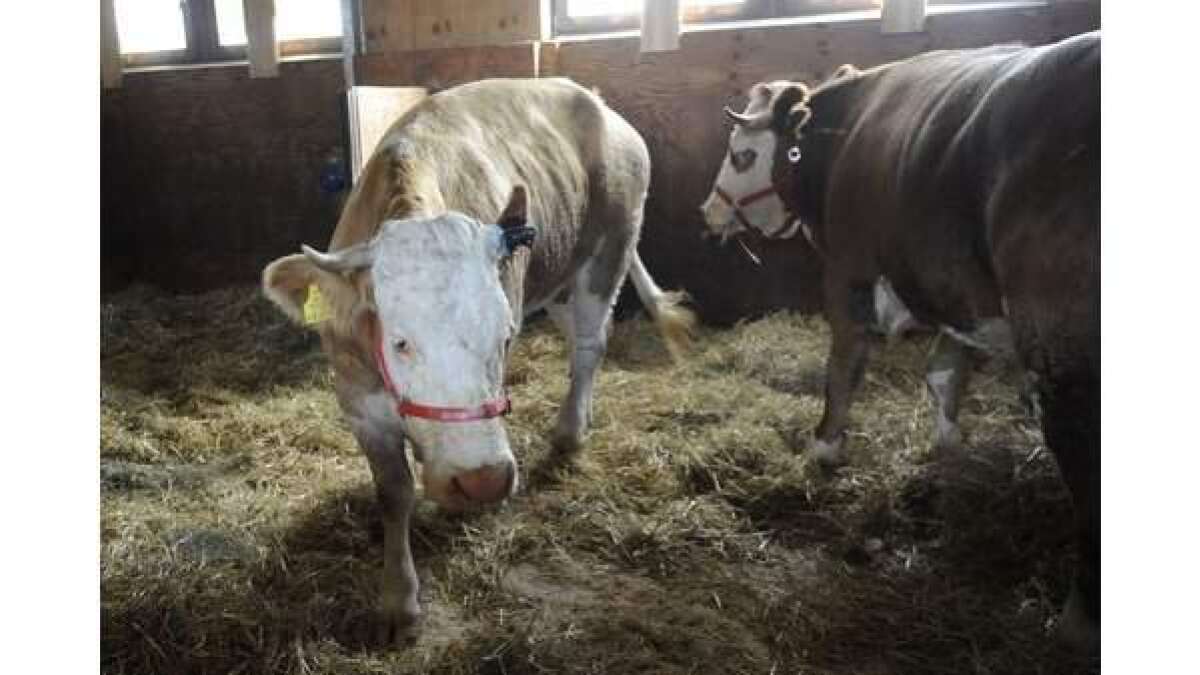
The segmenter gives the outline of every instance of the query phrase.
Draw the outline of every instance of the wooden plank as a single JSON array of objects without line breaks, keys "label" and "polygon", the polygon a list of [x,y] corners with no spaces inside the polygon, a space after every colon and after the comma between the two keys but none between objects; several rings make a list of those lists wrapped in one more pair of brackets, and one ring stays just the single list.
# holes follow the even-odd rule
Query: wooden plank
[{"label": "wooden plank", "polygon": [[101,80],[103,88],[120,88],[122,81],[123,67],[115,18],[114,0],[100,0],[100,18]]},{"label": "wooden plank", "polygon": [[362,167],[370,157],[390,126],[409,109],[427,96],[427,90],[422,87],[398,87],[356,86],[347,91],[349,116],[352,180],[357,181]]},{"label": "wooden plank", "polygon": [[653,3],[643,3],[641,38],[641,52],[673,51],[679,48],[679,39],[681,27],[680,20],[680,9],[678,0],[661,0]]},{"label": "wooden plank", "polygon": [[354,58],[362,51],[361,18],[359,11],[360,3],[355,0],[341,0],[342,28],[343,33],[342,42],[342,56],[345,84],[348,90],[356,84]]},{"label": "wooden plank", "polygon": [[542,32],[541,20],[542,0],[418,0],[362,0],[367,53],[453,47],[502,45],[539,40]]},{"label": "wooden plank", "polygon": [[243,66],[126,71],[122,90],[101,95],[101,207],[102,269],[108,265],[109,283],[131,277],[172,290],[191,291],[257,281],[263,265],[274,257],[298,251],[300,242],[325,247],[339,215],[339,196],[320,190],[320,177],[328,157],[343,145],[341,106],[343,81],[340,64],[334,60],[282,62],[278,79],[249,79]]},{"label": "wooden plank", "polygon": [[413,4],[406,0],[361,0],[362,28],[364,39],[364,54],[372,54],[411,50],[413,46]]},{"label": "wooden plank", "polygon": [[881,33],[888,34],[919,32],[923,30],[926,14],[926,0],[884,0],[881,12]]},{"label": "wooden plank", "polygon": [[435,91],[475,80],[494,77],[533,77],[537,75],[536,44],[507,46],[447,48],[367,55],[356,59],[356,71],[359,84],[385,86],[402,85],[427,87]]},{"label": "wooden plank", "polygon": [[262,78],[277,77],[279,70],[279,48],[275,32],[275,0],[244,0],[244,16],[248,41],[247,50],[251,78]]}]

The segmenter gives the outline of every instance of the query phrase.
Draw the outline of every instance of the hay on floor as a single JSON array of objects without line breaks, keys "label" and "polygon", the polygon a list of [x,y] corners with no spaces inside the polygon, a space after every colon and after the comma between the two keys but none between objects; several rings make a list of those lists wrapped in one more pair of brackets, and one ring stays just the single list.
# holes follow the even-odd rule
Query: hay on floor
[{"label": "hay on floor", "polygon": [[687,363],[674,367],[651,325],[642,318],[618,323],[598,384],[595,428],[577,461],[562,467],[549,453],[547,438],[568,380],[562,340],[543,322],[530,325],[515,349],[509,375],[516,411],[507,421],[525,486],[517,497],[495,511],[452,517],[422,503],[414,520],[414,547],[427,617],[423,636],[407,650],[380,649],[369,641],[383,536],[366,466],[336,409],[327,364],[314,335],[289,324],[250,287],[176,298],[138,286],[102,303],[102,668],[117,673],[1070,673],[1097,668],[1060,648],[1049,636],[1073,566],[1067,497],[1013,386],[1017,378],[993,363],[975,372],[961,418],[969,438],[964,452],[935,458],[928,449],[932,431],[922,376],[927,339],[876,350],[854,416],[851,465],[828,476],[805,461],[806,438],[819,419],[827,329],[822,320],[781,314],[726,330],[703,330]]}]

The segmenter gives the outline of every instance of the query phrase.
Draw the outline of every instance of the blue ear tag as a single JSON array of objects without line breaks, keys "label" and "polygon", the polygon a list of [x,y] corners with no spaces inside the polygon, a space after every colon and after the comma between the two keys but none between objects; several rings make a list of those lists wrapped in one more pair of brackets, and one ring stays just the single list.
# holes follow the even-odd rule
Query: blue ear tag
[{"label": "blue ear tag", "polygon": [[501,237],[506,254],[510,256],[514,254],[517,249],[522,246],[531,248],[536,237],[537,232],[536,228],[528,226],[512,226],[503,229]]},{"label": "blue ear tag", "polygon": [[794,164],[798,162],[801,158],[801,152],[798,146],[794,146],[788,149],[787,155],[788,161]]}]

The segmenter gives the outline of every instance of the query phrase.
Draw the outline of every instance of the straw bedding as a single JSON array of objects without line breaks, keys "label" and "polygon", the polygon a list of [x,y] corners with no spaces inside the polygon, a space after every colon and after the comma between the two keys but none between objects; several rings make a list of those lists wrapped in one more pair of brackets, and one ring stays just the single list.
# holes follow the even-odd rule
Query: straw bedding
[{"label": "straw bedding", "polygon": [[513,500],[498,509],[452,517],[423,502],[414,518],[414,548],[427,615],[423,635],[406,650],[382,649],[371,643],[372,613],[381,562],[382,530],[367,470],[334,402],[328,366],[314,335],[290,324],[250,287],[179,297],[136,286],[102,301],[101,475],[102,667],[106,673],[996,673],[1071,673],[1099,669],[1062,648],[1049,636],[1073,566],[1068,499],[1035,424],[1017,398],[1016,375],[993,363],[979,364],[963,407],[964,451],[931,453],[931,423],[922,376],[928,338],[877,348],[853,416],[852,465],[828,474],[806,462],[806,439],[820,417],[827,330],[822,320],[783,313],[722,330],[703,328],[686,362],[674,367],[652,326],[642,317],[617,323],[597,388],[595,425],[584,452],[567,460],[550,454],[547,439],[568,381],[563,342],[544,321],[529,324],[513,354],[508,376],[516,409],[508,423],[524,486]]}]

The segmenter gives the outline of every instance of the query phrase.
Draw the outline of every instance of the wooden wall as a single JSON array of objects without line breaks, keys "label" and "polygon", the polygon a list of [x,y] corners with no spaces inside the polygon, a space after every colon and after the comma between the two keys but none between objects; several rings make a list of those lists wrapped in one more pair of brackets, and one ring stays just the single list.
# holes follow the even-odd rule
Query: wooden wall
[{"label": "wooden wall", "polygon": [[[1099,27],[1099,2],[1074,1],[1023,11],[982,11],[930,17],[925,33],[881,36],[876,21],[797,24],[684,33],[679,51],[642,55],[636,37],[538,43],[514,28],[512,44],[437,48],[396,34],[411,11],[482,12],[481,17],[533,11],[536,0],[422,3],[411,0],[363,0],[368,52],[354,60],[358,84],[424,86],[435,90],[486,77],[566,76],[598,89],[646,138],[655,168],[641,250],[649,268],[664,286],[688,289],[706,321],[723,323],[781,308],[819,310],[819,258],[801,241],[778,243],[758,249],[763,265],[754,265],[738,248],[701,240],[698,206],[706,195],[725,149],[727,127],[719,112],[724,104],[741,105],[743,92],[756,81],[780,76],[816,81],[844,62],[866,67],[933,49],[977,46],[1012,41],[1040,44]],[[278,79],[249,79],[245,66],[126,72],[123,89],[104,91],[101,98],[102,186],[102,288],[111,289],[133,278],[180,291],[256,280],[263,265],[274,257],[295,250],[300,242],[326,243],[336,220],[336,199],[319,191],[318,178],[325,157],[343,142],[341,108],[344,80],[339,60],[284,62]]]},{"label": "wooden wall", "polygon": [[816,82],[845,62],[868,67],[934,49],[969,47],[1016,41],[1039,45],[1099,27],[1099,2],[1073,2],[1020,11],[981,11],[929,17],[926,32],[902,35],[880,35],[877,21],[818,23],[684,33],[679,51],[640,55],[637,37],[524,45],[405,51],[386,49],[358,58],[356,68],[360,84],[419,85],[436,89],[486,77],[513,76],[565,76],[598,89],[611,106],[625,116],[646,138],[654,165],[641,251],[649,269],[664,286],[688,289],[706,321],[723,323],[784,307],[814,312],[820,308],[820,259],[803,241],[777,243],[758,249],[763,265],[755,265],[733,245],[723,248],[699,238],[702,222],[698,211],[725,151],[728,130],[719,111],[727,102],[740,107],[745,90],[759,80],[783,77]]},{"label": "wooden wall", "polygon": [[336,218],[337,203],[319,189],[318,178],[324,159],[342,142],[341,97],[344,87],[341,60],[282,62],[278,79],[250,79],[245,65],[127,72],[121,89],[103,91],[101,101],[101,222],[102,290],[112,290],[134,279],[176,290],[196,290],[256,281],[264,265],[278,255],[297,250],[300,242],[326,243]]},{"label": "wooden wall", "polygon": [[500,45],[517,42],[538,40],[540,33],[540,0],[361,0],[366,51],[375,52],[469,46]]}]

